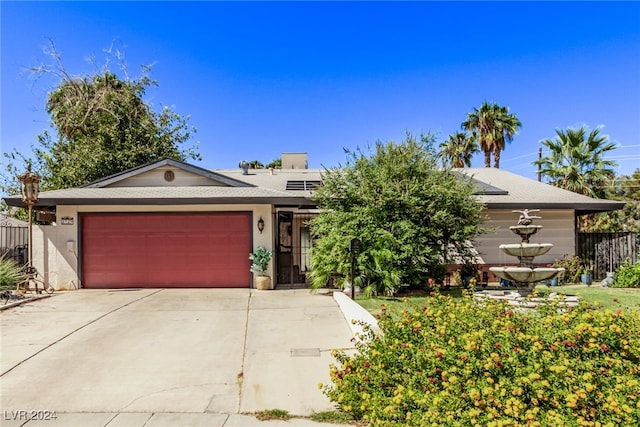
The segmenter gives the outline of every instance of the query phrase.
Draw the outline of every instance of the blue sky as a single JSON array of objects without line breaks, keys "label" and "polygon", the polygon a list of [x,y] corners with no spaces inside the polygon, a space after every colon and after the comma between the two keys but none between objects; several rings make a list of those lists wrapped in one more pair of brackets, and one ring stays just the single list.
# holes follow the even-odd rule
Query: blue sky
[{"label": "blue sky", "polygon": [[[46,93],[56,81],[45,79],[35,80],[25,69],[48,60],[41,50],[53,39],[68,70],[75,74],[91,73],[94,68],[85,59],[92,55],[102,64],[103,50],[112,45],[124,53],[131,76],[139,76],[139,65],[154,63],[152,75],[160,85],[148,92],[146,100],[157,109],[169,104],[178,113],[191,116],[190,124],[197,128],[192,143],[198,142],[203,159],[198,165],[208,168],[234,168],[242,160],[271,161],[284,152],[308,152],[310,167],[336,166],[345,160],[344,148],[362,148],[376,141],[401,140],[406,132],[437,132],[440,141],[459,129],[467,114],[487,100],[508,106],[524,125],[503,153],[500,167],[535,179],[539,140],[555,137],[555,129],[585,124],[592,128],[603,125],[603,132],[620,146],[610,157],[618,162],[620,174],[630,174],[640,166],[640,2],[318,2],[23,2],[1,1],[1,151],[28,151],[37,134],[49,127],[44,107]],[[477,156],[472,166],[483,167],[482,157]]]}]

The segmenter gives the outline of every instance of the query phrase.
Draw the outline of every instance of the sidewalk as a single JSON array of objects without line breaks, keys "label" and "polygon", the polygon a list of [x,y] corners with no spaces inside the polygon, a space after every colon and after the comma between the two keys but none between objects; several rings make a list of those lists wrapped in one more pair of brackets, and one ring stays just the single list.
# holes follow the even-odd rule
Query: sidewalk
[{"label": "sidewalk", "polygon": [[0,423],[1,427],[35,427],[39,426],[46,427],[53,426],[76,427],[249,427],[253,426],[272,427],[335,427],[339,424],[321,423],[302,418],[293,418],[286,421],[276,420],[261,421],[250,415],[205,413],[71,413],[49,414],[43,412],[34,415],[43,418],[53,416],[57,417],[40,420],[26,420],[30,413],[24,413],[5,411],[1,416]]}]

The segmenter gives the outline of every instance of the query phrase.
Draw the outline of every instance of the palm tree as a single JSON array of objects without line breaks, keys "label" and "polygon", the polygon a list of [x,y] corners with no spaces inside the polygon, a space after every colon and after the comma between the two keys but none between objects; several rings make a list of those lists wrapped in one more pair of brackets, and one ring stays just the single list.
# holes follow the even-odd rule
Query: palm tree
[{"label": "palm tree", "polygon": [[603,195],[604,185],[610,177],[615,176],[614,169],[617,165],[615,161],[603,159],[604,154],[616,148],[615,144],[609,141],[608,136],[600,135],[601,126],[589,132],[585,125],[577,129],[571,127],[566,130],[556,129],[557,137],[553,140],[547,139],[540,142],[549,150],[550,154],[532,163],[539,166],[541,174],[547,177],[550,184],[581,194],[596,197]]},{"label": "palm tree", "polygon": [[249,168],[252,169],[263,169],[264,167],[264,166],[260,161],[256,160],[253,160],[249,162]]},{"label": "palm tree", "polygon": [[506,143],[510,143],[522,124],[514,114],[510,113],[507,107],[502,107],[495,103],[484,102],[479,109],[477,108],[472,112],[467,115],[467,120],[462,123],[462,128],[472,132],[472,134],[477,140],[485,156],[485,167],[490,167],[491,159],[492,153],[494,157],[494,167],[499,169],[499,164],[501,151],[505,149]]},{"label": "palm tree", "polygon": [[440,144],[440,151],[439,156],[442,160],[444,166],[449,166],[453,168],[457,168],[470,167],[472,155],[479,151],[474,138],[465,132],[456,132],[449,136],[448,139]]}]

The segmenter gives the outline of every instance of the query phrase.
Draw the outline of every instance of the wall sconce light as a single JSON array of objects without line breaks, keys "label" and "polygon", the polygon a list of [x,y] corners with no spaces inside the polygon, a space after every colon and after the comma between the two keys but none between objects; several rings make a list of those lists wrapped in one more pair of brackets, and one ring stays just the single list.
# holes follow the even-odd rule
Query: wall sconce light
[{"label": "wall sconce light", "polygon": [[258,229],[261,235],[263,231],[265,223],[262,217],[260,217],[257,223],[257,224]]}]

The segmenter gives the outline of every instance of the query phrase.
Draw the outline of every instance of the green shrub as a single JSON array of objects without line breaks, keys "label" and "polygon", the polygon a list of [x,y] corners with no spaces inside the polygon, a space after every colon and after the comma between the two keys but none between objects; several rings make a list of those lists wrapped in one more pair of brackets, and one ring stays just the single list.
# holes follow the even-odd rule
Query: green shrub
[{"label": "green shrub", "polygon": [[584,264],[580,258],[576,256],[570,256],[566,255],[561,259],[556,259],[552,266],[558,268],[564,268],[565,272],[559,280],[559,284],[572,284],[580,282],[580,276],[585,268]]},{"label": "green shrub", "polygon": [[416,305],[392,316],[385,309],[379,317],[380,335],[376,335],[364,325],[365,335],[356,344],[356,354],[334,351],[337,363],[331,366],[330,374],[333,385],[320,385],[326,395],[344,411],[373,426],[469,426],[526,425],[530,426],[589,425],[636,425],[640,415],[640,313],[593,309],[587,303],[559,314],[557,306],[544,307],[528,313],[519,312],[500,302],[477,303],[469,296],[456,299],[435,294],[422,308]]},{"label": "green shrub", "polygon": [[2,291],[15,288],[16,284],[21,281],[25,279],[25,276],[21,269],[19,265],[12,260],[3,258],[0,257],[0,291]]},{"label": "green shrub", "polygon": [[640,288],[640,261],[633,265],[632,265],[626,260],[616,271],[613,278],[613,287]]}]

